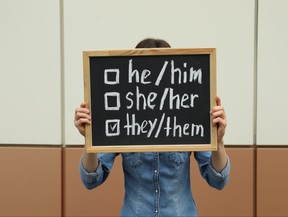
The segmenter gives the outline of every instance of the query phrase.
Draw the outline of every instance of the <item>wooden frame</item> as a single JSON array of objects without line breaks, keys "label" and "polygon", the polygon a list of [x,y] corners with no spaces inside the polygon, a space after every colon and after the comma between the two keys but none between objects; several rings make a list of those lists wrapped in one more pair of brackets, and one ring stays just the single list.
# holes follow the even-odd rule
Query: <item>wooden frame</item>
[{"label": "wooden frame", "polygon": [[[216,105],[215,99],[216,95],[216,48],[153,48],[151,49],[142,49],[120,50],[105,50],[83,51],[84,79],[84,98],[91,113],[92,121],[93,119],[93,108],[91,108],[91,77],[90,62],[91,58],[106,57],[126,57],[151,56],[156,58],[160,56],[202,55],[209,55],[210,83],[210,109]],[[163,144],[159,145],[155,144],[147,144],[143,145],[139,144],[134,145],[129,144],[117,145],[93,145],[93,140],[92,125],[86,125],[85,132],[85,144],[87,153],[108,152],[145,152],[187,151],[213,151],[217,150],[217,127],[212,126],[210,119],[210,143],[204,144]]]}]

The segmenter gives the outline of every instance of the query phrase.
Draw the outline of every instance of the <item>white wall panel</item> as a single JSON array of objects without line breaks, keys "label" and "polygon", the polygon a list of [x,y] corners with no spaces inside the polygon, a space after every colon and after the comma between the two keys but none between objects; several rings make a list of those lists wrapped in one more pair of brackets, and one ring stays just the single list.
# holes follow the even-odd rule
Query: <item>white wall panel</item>
[{"label": "white wall panel", "polygon": [[0,76],[0,97],[1,101],[0,116],[0,144],[61,144],[61,95],[60,50],[59,0],[1,0],[0,3]]},{"label": "white wall panel", "polygon": [[217,51],[218,77],[218,93],[221,97],[227,113],[229,123],[225,140],[227,144],[243,144],[251,145],[253,141],[253,128],[254,64],[254,1],[248,0],[184,0],[180,1],[164,0],[157,1],[149,0],[145,1],[125,0],[121,1],[115,0],[96,1],[92,0],[75,0],[71,1],[64,1],[64,14],[65,92],[65,144],[82,144],[84,140],[77,131],[73,124],[74,109],[83,101],[84,96],[83,83],[82,50],[106,49],[133,48],[137,42],[146,37],[156,37],[165,39],[174,47],[216,47]]},{"label": "white wall panel", "polygon": [[259,0],[259,18],[258,61],[258,71],[257,75],[258,79],[257,90],[258,95],[257,118],[257,145],[288,145],[288,129],[287,125],[288,121],[287,109],[288,105],[288,83],[287,85],[288,77],[287,63],[288,57],[287,53],[288,47],[288,15],[287,11],[288,7],[288,0]]}]

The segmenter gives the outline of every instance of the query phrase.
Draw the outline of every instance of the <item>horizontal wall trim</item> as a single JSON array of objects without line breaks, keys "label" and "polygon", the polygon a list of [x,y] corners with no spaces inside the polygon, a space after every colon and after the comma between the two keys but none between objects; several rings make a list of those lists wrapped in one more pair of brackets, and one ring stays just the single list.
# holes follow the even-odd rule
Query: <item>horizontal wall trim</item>
[{"label": "horizontal wall trim", "polygon": [[257,145],[257,148],[268,148],[266,149],[273,148],[288,148],[288,144],[286,145]]},{"label": "horizontal wall trim", "polygon": [[[10,144],[0,144],[0,148],[3,147],[23,148],[65,148],[82,148],[85,146],[83,145],[77,144],[79,145],[64,145],[66,146],[60,145],[46,145],[48,144],[43,145],[39,144],[35,145]],[[286,145],[225,145],[225,147],[230,149],[237,148],[256,148],[254,149],[261,148],[268,148],[266,149],[273,148],[288,148],[288,144]]]},{"label": "horizontal wall trim", "polygon": [[2,147],[17,148],[61,148],[64,146],[60,145],[46,145],[48,144],[43,145],[39,144],[35,145],[23,144],[0,144],[0,148]]},{"label": "horizontal wall trim", "polygon": [[67,145],[64,147],[69,148],[82,148],[85,146],[83,145],[77,144],[79,145]]}]

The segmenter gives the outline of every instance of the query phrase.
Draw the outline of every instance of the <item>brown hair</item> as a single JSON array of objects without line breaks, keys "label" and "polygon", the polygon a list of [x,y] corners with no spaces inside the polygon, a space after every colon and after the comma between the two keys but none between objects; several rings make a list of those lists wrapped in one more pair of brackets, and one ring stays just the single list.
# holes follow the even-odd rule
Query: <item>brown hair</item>
[{"label": "brown hair", "polygon": [[143,40],[138,43],[135,48],[169,48],[171,47],[169,43],[164,40],[161,39],[147,38]]}]

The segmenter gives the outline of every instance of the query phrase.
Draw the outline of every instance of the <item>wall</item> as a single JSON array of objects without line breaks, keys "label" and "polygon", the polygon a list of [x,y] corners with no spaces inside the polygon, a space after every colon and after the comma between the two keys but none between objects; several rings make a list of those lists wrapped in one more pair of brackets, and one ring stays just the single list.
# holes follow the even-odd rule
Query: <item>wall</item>
[{"label": "wall", "polygon": [[79,158],[82,151],[84,141],[73,125],[74,110],[83,100],[82,50],[132,48],[142,39],[146,37],[164,38],[174,47],[215,47],[217,51],[217,89],[225,107],[228,118],[228,125],[225,140],[232,165],[231,180],[228,186],[222,191],[213,190],[204,183],[199,174],[194,160],[191,165],[193,192],[197,202],[200,216],[288,216],[288,209],[286,203],[288,173],[285,167],[288,163],[287,115],[285,115],[286,101],[282,99],[288,91],[288,86],[284,84],[288,78],[288,74],[285,66],[288,33],[286,9],[288,5],[287,0],[182,0],[181,4],[176,1],[155,1],[149,0],[140,2],[131,0],[119,1],[113,0],[99,1],[87,0],[83,1],[45,0],[0,0],[0,26],[1,30],[0,43],[0,97],[2,101],[0,113],[0,170],[2,174],[0,181],[0,216],[118,216],[123,196],[123,176],[121,168],[121,159],[117,159],[110,178],[102,187],[92,191],[86,191],[80,181],[78,171]]},{"label": "wall", "polygon": [[288,179],[288,172],[285,168],[287,164],[288,149],[287,148],[288,140],[286,136],[288,131],[286,125],[288,118],[285,114],[285,108],[287,104],[286,96],[288,92],[288,87],[285,81],[288,79],[287,68],[285,64],[287,60],[287,55],[288,43],[286,39],[288,36],[288,28],[286,24],[287,16],[285,9],[288,5],[288,2],[284,0],[272,1],[263,1],[259,2],[258,42],[257,77],[257,108],[256,129],[257,159],[256,193],[257,203],[257,214],[260,216],[288,216],[288,211],[286,203],[284,202],[288,191],[285,185]]}]

